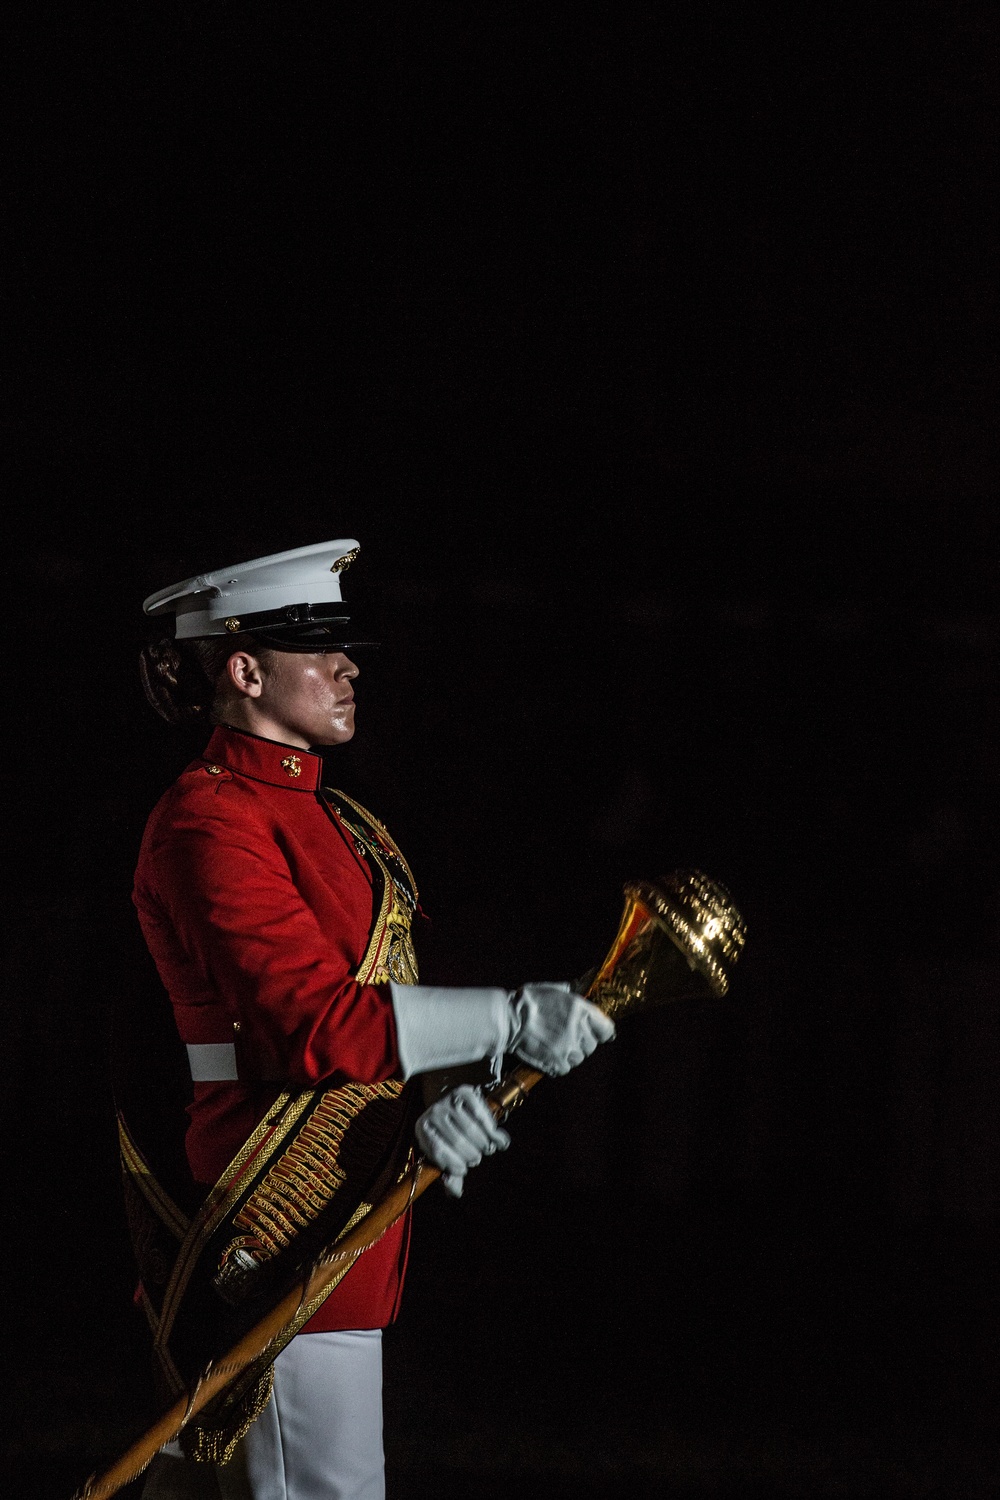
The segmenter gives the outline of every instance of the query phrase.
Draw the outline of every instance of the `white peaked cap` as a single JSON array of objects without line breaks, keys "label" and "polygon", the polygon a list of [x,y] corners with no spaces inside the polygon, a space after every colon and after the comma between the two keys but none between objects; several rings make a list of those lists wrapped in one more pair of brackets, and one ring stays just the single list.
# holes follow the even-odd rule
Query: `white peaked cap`
[{"label": "white peaked cap", "polygon": [[[220,568],[163,588],[147,597],[142,607],[148,616],[176,615],[176,638],[180,639],[219,636],[246,629],[293,650],[333,644],[333,636],[342,635],[346,644],[351,635],[351,614],[342,599],[340,576],[361,551],[354,538],[318,543]],[[362,636],[350,643],[365,643]]]}]

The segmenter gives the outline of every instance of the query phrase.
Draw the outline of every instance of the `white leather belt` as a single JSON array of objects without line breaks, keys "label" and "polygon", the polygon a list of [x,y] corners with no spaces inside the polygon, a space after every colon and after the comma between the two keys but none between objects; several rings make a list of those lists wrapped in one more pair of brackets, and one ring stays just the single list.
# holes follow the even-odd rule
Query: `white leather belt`
[{"label": "white leather belt", "polygon": [[214,1044],[186,1044],[191,1077],[194,1082],[207,1082],[238,1081],[235,1044],[231,1043],[216,1043]]}]

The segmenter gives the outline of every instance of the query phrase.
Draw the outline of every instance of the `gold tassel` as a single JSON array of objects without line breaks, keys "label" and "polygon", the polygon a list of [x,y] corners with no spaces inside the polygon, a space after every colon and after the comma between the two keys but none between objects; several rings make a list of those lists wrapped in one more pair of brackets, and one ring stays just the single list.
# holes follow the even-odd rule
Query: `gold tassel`
[{"label": "gold tassel", "polygon": [[273,1366],[269,1365],[262,1376],[257,1379],[243,1398],[227,1412],[224,1425],[217,1427],[193,1423],[183,1429],[180,1435],[180,1443],[185,1456],[197,1463],[226,1464],[230,1461],[238,1444],[265,1409],[271,1397],[273,1382]]}]

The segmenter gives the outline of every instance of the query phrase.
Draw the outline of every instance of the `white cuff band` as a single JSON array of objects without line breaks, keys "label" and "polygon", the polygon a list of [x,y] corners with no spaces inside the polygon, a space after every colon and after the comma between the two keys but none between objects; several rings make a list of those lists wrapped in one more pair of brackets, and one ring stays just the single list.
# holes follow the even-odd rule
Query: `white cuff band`
[{"label": "white cuff band", "polygon": [[235,1045],[231,1043],[218,1043],[216,1044],[186,1044],[191,1077],[194,1082],[238,1081]]}]

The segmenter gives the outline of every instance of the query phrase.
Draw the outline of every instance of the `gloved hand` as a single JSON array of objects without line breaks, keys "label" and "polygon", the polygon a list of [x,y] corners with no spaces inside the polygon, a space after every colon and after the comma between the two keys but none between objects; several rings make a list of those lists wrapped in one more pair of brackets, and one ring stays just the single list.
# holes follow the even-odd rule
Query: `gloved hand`
[{"label": "gloved hand", "polygon": [[568,984],[529,984],[516,991],[493,988],[466,989],[389,983],[402,1077],[490,1059],[497,1078],[504,1053],[512,1053],[547,1074],[564,1074],[615,1034],[614,1024],[595,1006],[572,990]]},{"label": "gloved hand", "polygon": [[550,1076],[563,1076],[590,1055],[600,1043],[610,1040],[615,1036],[615,1025],[598,1007],[572,991],[569,984],[535,984],[523,986],[514,996],[512,1002],[516,1025],[507,1048],[529,1065]]},{"label": "gloved hand", "polygon": [[451,1196],[462,1196],[465,1175],[469,1169],[479,1164],[483,1156],[508,1148],[511,1138],[497,1123],[480,1089],[464,1083],[452,1090],[431,1106],[419,1117],[415,1129],[417,1142],[427,1159],[443,1173],[443,1184]]}]

